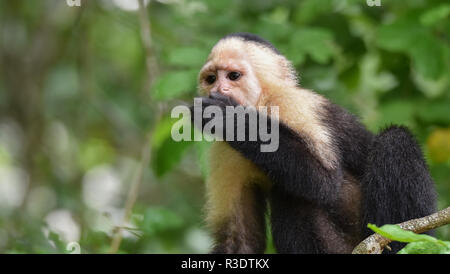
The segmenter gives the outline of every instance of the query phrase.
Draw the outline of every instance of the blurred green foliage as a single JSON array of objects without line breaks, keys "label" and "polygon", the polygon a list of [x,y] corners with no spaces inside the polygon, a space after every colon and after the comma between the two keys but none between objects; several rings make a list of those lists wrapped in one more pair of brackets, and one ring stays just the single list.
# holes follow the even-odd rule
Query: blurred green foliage
[{"label": "blurred green foliage", "polygon": [[[68,242],[79,242],[82,253],[109,252],[114,232],[119,225],[125,233],[119,253],[170,253],[207,252],[211,241],[203,223],[204,175],[208,172],[206,156],[208,142],[174,142],[170,137],[171,124],[170,111],[174,105],[190,104],[196,93],[197,73],[213,45],[226,34],[240,31],[253,32],[269,40],[293,62],[299,73],[302,86],[319,92],[358,115],[369,129],[375,132],[391,123],[408,125],[413,131],[422,145],[439,193],[439,209],[450,205],[450,4],[445,0],[381,1],[381,6],[368,7],[365,0],[230,0],[153,0],[147,7],[155,69],[147,73],[146,52],[141,41],[143,27],[135,0],[82,1],[82,7],[69,7],[61,0],[25,1],[4,1],[0,2],[0,253],[64,253]],[[130,220],[122,224],[127,193],[135,180],[142,180]],[[138,175],[143,162],[143,147],[151,141],[151,160]],[[450,227],[438,228],[439,239],[450,239]]]}]

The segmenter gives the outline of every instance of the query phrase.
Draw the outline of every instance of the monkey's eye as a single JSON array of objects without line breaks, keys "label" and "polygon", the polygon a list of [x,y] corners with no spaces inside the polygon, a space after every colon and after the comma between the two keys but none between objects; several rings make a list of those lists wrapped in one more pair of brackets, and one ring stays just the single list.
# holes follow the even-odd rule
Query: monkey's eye
[{"label": "monkey's eye", "polygon": [[241,73],[239,72],[231,72],[230,73],[229,72],[227,76],[231,81],[235,81],[237,80],[241,77]]},{"label": "monkey's eye", "polygon": [[216,76],[214,75],[208,75],[205,79],[205,81],[209,84],[213,84],[216,80]]}]

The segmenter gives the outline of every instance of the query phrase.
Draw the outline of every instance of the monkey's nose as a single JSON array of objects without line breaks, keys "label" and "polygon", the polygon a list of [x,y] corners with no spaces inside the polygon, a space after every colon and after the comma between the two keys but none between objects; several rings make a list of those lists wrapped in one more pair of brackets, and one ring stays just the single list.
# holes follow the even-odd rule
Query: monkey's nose
[{"label": "monkey's nose", "polygon": [[219,93],[226,95],[229,94],[230,90],[228,87],[224,87],[219,89],[218,88]]}]

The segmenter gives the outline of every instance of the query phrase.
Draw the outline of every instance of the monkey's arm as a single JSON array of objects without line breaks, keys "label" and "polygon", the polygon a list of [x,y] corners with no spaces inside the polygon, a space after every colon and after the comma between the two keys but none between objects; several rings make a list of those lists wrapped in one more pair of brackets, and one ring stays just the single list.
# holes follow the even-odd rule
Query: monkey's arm
[{"label": "monkey's arm", "polygon": [[[234,141],[227,141],[231,146],[256,165],[275,183],[273,187],[291,194],[301,197],[318,205],[329,207],[333,207],[338,197],[343,175],[340,168],[332,169],[326,168],[321,162],[310,150],[305,140],[287,126],[280,122],[279,125],[279,145],[278,150],[271,152],[261,152],[261,145],[266,144],[261,139],[259,135],[259,130],[260,124],[257,125],[258,137],[256,141],[249,141],[249,120],[246,115],[245,126],[246,130],[245,141],[236,141],[237,127],[237,123],[234,123]],[[224,112],[227,105],[235,106],[238,104],[231,98],[214,92],[210,97],[203,98],[202,102],[203,108],[212,105],[220,106]],[[267,117],[268,130],[270,130],[271,118]],[[257,112],[258,122],[263,114]],[[226,129],[224,126],[224,136],[226,136]],[[207,122],[204,118],[203,125]],[[225,114],[223,117],[225,126]]]}]

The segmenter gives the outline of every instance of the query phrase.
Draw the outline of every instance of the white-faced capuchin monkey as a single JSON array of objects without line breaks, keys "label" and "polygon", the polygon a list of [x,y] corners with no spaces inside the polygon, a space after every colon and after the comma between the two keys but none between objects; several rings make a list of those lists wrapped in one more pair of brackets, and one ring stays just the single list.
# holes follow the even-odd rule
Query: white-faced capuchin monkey
[{"label": "white-faced capuchin monkey", "polygon": [[[203,108],[213,105],[221,107],[241,105],[245,107],[279,106],[279,117],[267,117],[279,120],[279,148],[274,152],[260,152],[260,146],[263,141],[232,141],[214,142],[210,152],[210,174],[207,180],[207,222],[213,233],[215,243],[212,253],[264,253],[266,245],[265,216],[268,203],[270,210],[271,230],[275,247],[278,253],[350,253],[357,244],[371,233],[367,228],[368,223],[379,225],[397,223],[435,213],[436,195],[433,182],[419,146],[409,131],[403,126],[391,126],[374,136],[351,114],[320,95],[299,86],[296,73],[291,63],[270,43],[255,35],[247,33],[235,33],[222,38],[214,47],[199,75],[199,87],[202,97]],[[392,253],[402,248],[400,243],[392,243]]]}]

